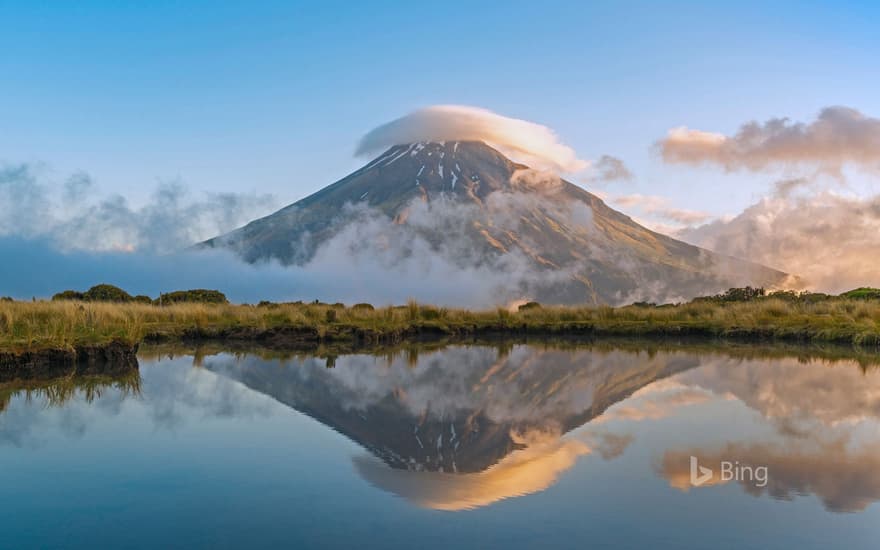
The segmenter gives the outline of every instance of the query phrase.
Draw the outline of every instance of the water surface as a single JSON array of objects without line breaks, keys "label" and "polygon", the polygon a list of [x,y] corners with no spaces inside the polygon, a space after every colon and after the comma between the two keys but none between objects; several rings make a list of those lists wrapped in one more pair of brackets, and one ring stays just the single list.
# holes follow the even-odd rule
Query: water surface
[{"label": "water surface", "polygon": [[[878,548],[880,535],[880,370],[854,360],[810,358],[808,354],[599,346],[561,349],[547,345],[461,346],[383,354],[278,357],[256,354],[171,355],[145,352],[137,375],[114,379],[73,380],[0,389],[0,527],[5,547],[240,547],[244,546],[422,548],[474,547],[659,548]],[[767,478],[725,479],[720,472],[724,462],[754,473],[766,468]],[[690,475],[692,459],[713,472],[695,487]]]}]

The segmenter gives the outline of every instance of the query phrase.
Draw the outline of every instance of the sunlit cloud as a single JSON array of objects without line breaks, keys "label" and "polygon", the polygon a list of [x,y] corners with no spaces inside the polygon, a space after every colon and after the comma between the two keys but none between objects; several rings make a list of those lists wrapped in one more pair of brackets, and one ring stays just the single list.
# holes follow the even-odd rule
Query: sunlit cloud
[{"label": "sunlit cloud", "polygon": [[686,127],[673,128],[658,144],[663,159],[668,163],[717,165],[729,171],[742,170],[756,171],[784,166],[801,165],[815,167],[825,171],[839,173],[843,166],[849,164],[871,171],[880,170],[880,120],[866,115],[855,109],[841,106],[833,106],[823,109],[815,120],[808,123],[792,121],[786,118],[775,118],[762,122],[753,121],[742,125],[735,134],[728,136],[719,133],[690,129]]},{"label": "sunlit cloud", "polygon": [[561,474],[572,467],[580,457],[591,453],[591,449],[582,441],[559,438],[555,435],[531,433],[517,436],[527,448],[512,453],[485,471],[469,474],[422,472],[391,469],[373,458],[361,457],[355,459],[355,466],[362,477],[376,487],[402,497],[421,507],[439,510],[454,511],[472,509],[488,505],[501,500],[531,494],[545,490],[556,482]]},{"label": "sunlit cloud", "polygon": [[437,105],[418,110],[373,129],[362,138],[357,146],[356,155],[376,154],[392,146],[423,141],[483,141],[493,146],[509,157],[535,168],[566,172],[577,172],[585,169],[590,165],[587,161],[580,159],[571,147],[562,143],[554,131],[545,126],[524,120],[503,116],[486,109],[459,105]]},{"label": "sunlit cloud", "polygon": [[675,230],[707,222],[713,217],[708,212],[675,207],[668,198],[654,195],[634,194],[626,195],[612,195],[606,196],[606,200],[613,205],[640,217],[640,223],[660,231]]},{"label": "sunlit cloud", "polygon": [[779,182],[776,193],[760,200],[732,218],[715,220],[709,223],[679,230],[674,236],[691,243],[726,255],[744,258],[797,275],[812,290],[835,293],[862,286],[880,286],[880,275],[876,258],[880,257],[880,196],[859,197],[828,190],[808,195],[796,194],[797,190],[809,184],[805,179],[794,179]]}]

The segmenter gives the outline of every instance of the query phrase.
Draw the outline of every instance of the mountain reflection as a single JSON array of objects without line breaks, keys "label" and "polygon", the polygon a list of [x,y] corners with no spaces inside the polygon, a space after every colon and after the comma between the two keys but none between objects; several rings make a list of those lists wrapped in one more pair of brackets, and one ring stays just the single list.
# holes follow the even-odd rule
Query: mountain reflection
[{"label": "mountain reflection", "polygon": [[[765,488],[742,483],[746,493],[788,500],[802,494],[816,494],[830,511],[858,511],[880,498],[880,423],[880,373],[846,360],[825,361],[799,357],[766,359],[711,353],[539,349],[526,345],[509,348],[451,347],[413,357],[384,359],[366,355],[339,356],[331,364],[315,357],[274,364],[251,357],[207,359],[204,367],[242,383],[316,419],[365,447],[373,456],[355,458],[355,470],[370,484],[428,508],[456,510],[483,506],[502,499],[542,491],[552,484],[581,457],[595,453],[607,459],[620,455],[634,438],[626,433],[636,423],[661,422],[679,412],[697,418],[714,403],[731,401],[760,414],[760,424],[773,433],[748,435],[746,440],[713,447],[693,446],[659,452],[657,471],[676,489],[689,490],[688,459],[691,454],[707,462],[726,460],[770,468],[770,482]],[[707,434],[723,434],[729,426],[714,418],[713,425],[690,438],[698,442]],[[657,429],[678,430],[674,422],[669,425]],[[718,485],[718,479],[702,487]]]},{"label": "mountain reflection", "polygon": [[321,359],[297,360],[279,367],[253,357],[205,360],[204,366],[307,414],[349,437],[371,452],[377,460],[356,459],[356,470],[370,483],[424,506],[442,509],[460,509],[484,505],[500,499],[539,491],[551,485],[560,473],[573,465],[577,457],[595,451],[607,459],[619,455],[629,442],[629,437],[610,434],[598,435],[588,440],[561,440],[561,436],[600,415],[610,406],[655,381],[697,366],[700,362],[692,356],[672,354],[653,355],[620,351],[539,350],[527,345],[500,351],[489,347],[452,347],[419,356],[414,366],[403,357],[386,362],[367,355],[338,356],[332,369]]}]

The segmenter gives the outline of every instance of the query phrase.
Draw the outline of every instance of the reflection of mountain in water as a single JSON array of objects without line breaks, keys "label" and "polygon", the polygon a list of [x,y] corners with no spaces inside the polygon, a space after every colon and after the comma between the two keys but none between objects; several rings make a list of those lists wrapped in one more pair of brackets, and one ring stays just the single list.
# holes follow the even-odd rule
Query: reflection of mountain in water
[{"label": "reflection of mountain in water", "polygon": [[372,356],[355,355],[338,358],[333,369],[316,358],[280,366],[249,357],[239,361],[216,358],[206,361],[205,367],[239,381],[252,388],[313,417],[354,440],[394,469],[464,473],[484,471],[515,450],[526,447],[531,433],[561,434],[580,426],[645,385],[699,364],[694,357],[664,355],[662,360],[637,353],[544,350],[519,345],[506,354],[492,348],[456,347],[421,356],[416,367],[408,366],[402,358],[388,364]]}]

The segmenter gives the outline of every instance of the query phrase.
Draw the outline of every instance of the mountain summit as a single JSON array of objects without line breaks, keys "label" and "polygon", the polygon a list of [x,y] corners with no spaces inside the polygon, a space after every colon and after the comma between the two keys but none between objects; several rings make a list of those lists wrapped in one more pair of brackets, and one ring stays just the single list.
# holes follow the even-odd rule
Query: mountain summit
[{"label": "mountain summit", "polygon": [[497,300],[532,299],[548,303],[618,303],[642,300],[678,300],[742,285],[773,286],[787,278],[784,273],[752,263],[719,255],[649,230],[580,187],[554,176],[514,162],[483,142],[422,142],[395,146],[349,176],[289,206],[220,237],[205,242],[201,246],[230,248],[250,263],[273,259],[285,264],[305,265],[327,245],[343,239],[342,247],[353,255],[375,253],[387,258],[404,258],[428,251],[462,268],[475,268],[508,275]]}]

